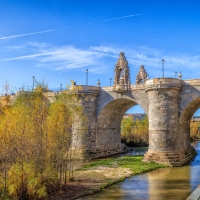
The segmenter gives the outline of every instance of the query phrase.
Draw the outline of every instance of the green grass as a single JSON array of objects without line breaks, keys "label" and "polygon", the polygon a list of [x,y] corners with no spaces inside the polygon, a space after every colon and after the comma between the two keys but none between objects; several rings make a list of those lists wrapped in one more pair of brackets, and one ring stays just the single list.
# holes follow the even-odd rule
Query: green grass
[{"label": "green grass", "polygon": [[110,159],[101,160],[92,162],[91,164],[84,166],[76,170],[79,171],[95,168],[93,167],[104,166],[111,166],[114,162],[116,159],[112,158],[108,158]]},{"label": "green grass", "polygon": [[143,156],[139,155],[140,156],[128,156],[122,157],[117,159],[117,163],[119,167],[126,168],[130,168],[134,175],[136,174],[139,174],[154,170],[160,168],[168,167],[166,165],[155,163],[154,162],[146,163],[142,162]]},{"label": "green grass", "polygon": [[112,158],[96,161],[88,165],[84,166],[79,169],[76,169],[79,171],[91,169],[93,169],[96,167],[102,166],[111,167],[111,168],[117,165],[118,167],[127,168],[131,169],[131,170],[133,173],[133,175],[136,174],[144,173],[150,171],[160,168],[163,168],[168,166],[152,162],[148,163],[146,163],[142,162],[143,156],[141,155],[137,155],[139,156],[127,156],[116,158],[118,159]]},{"label": "green grass", "polygon": [[[76,170],[80,175],[82,178],[83,176],[86,178],[86,182],[90,181],[91,182],[97,182],[101,184],[98,187],[98,191],[99,191],[113,184],[123,181],[128,177],[130,177],[134,175],[140,174],[158,169],[159,168],[163,168],[168,167],[168,166],[152,162],[148,163],[146,163],[142,162],[143,157],[142,155],[139,155],[135,156],[127,156],[116,158],[108,158],[96,161],[94,161],[90,164],[82,167]],[[120,170],[118,174],[119,175],[121,176],[117,176],[113,175],[113,177],[106,177],[102,172],[98,173],[95,171],[91,171],[94,170],[98,167],[103,167],[110,168],[114,173],[117,167],[118,171],[122,168],[130,169],[129,170],[130,173],[126,174],[122,173],[121,175]]]}]

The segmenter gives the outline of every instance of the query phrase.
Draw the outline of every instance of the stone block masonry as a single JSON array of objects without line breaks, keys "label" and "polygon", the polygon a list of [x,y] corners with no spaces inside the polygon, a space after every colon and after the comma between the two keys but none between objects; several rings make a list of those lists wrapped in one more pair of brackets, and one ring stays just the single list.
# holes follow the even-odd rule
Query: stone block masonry
[{"label": "stone block masonry", "polygon": [[87,138],[86,144],[87,150],[91,159],[105,156],[126,151],[126,149],[122,143],[121,145],[120,130],[121,121],[126,111],[131,107],[138,104],[145,110],[149,120],[149,150],[144,156],[144,162],[149,162],[153,161],[174,166],[180,166],[192,158],[196,153],[193,147],[190,146],[189,135],[189,126],[190,120],[193,114],[193,110],[197,109],[197,105],[200,106],[200,80],[195,81],[195,87],[181,80],[173,78],[157,78],[146,80],[145,83],[135,85],[131,85],[129,90],[121,92],[113,90],[113,87],[103,87],[81,86],[83,89],[78,92],[89,99],[83,105],[85,113],[88,118],[88,129],[86,134]]}]

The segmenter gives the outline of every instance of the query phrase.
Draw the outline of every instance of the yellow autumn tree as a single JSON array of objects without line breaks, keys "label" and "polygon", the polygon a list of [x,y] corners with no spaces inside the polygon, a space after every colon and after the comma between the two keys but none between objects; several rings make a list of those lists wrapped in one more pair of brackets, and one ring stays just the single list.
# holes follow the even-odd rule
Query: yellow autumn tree
[{"label": "yellow autumn tree", "polygon": [[[68,88],[56,96],[56,101],[50,105],[49,109],[48,122],[48,137],[49,151],[48,155],[52,160],[51,162],[56,170],[59,172],[59,176],[60,184],[65,183],[70,180],[70,177],[73,177],[73,169],[76,162],[84,158],[82,154],[81,154],[79,142],[83,142],[84,138],[84,134],[86,129],[86,118],[83,113],[83,110],[80,104],[79,97],[77,93],[77,86],[70,89]],[[76,131],[73,131],[74,127],[78,125],[76,124],[80,124],[79,128],[76,128]],[[66,175],[68,171],[68,176]]]},{"label": "yellow autumn tree", "polygon": [[194,139],[195,137],[199,137],[199,132],[198,131],[200,126],[200,122],[198,121],[191,121],[190,124],[190,138]]},{"label": "yellow autumn tree", "polygon": [[146,117],[141,120],[135,120],[132,118],[124,118],[121,123],[121,135],[122,141],[128,144],[132,145],[136,145],[145,146],[147,143],[148,145],[148,118]]},{"label": "yellow autumn tree", "polygon": [[[2,107],[0,114],[0,157],[1,161],[0,166],[0,185],[1,199],[42,199],[46,197],[50,191],[55,189],[59,182],[60,186],[72,177],[75,163],[82,158],[82,155],[78,143],[83,141],[86,124],[86,120],[81,106],[78,92],[76,87],[63,91],[56,96],[54,103],[50,103],[43,93],[48,89],[42,85],[38,85],[34,91],[22,91],[18,93],[15,101],[11,106],[10,98],[7,98]],[[75,132],[74,127],[78,124],[82,125]]]},{"label": "yellow autumn tree", "polygon": [[[8,132],[2,131],[2,135],[5,135],[11,139],[12,139],[12,148],[8,148],[12,151],[12,158],[9,163],[10,167],[8,173],[7,191],[9,196],[14,199],[25,199],[27,196],[37,198],[41,198],[47,195],[43,184],[37,184],[34,188],[34,178],[38,183],[43,181],[43,179],[37,179],[40,177],[44,178],[42,175],[45,170],[44,164],[45,162],[45,150],[46,145],[45,140],[45,116],[48,110],[47,104],[44,100],[41,91],[36,91],[34,92],[23,92],[19,94],[15,102],[9,111],[5,116],[5,124],[8,120]],[[32,174],[28,173],[32,171]]]},{"label": "yellow autumn tree", "polygon": [[62,102],[58,101],[55,101],[57,102],[51,104],[49,110],[49,114],[47,119],[48,127],[48,147],[47,151],[49,162],[51,163],[52,167],[51,169],[53,174],[54,170],[55,170],[59,172],[59,176],[60,184],[61,184],[63,180],[63,178],[66,184],[67,174],[66,176],[67,170],[67,155],[70,147],[71,141],[71,128],[72,124],[70,115],[69,110]]}]

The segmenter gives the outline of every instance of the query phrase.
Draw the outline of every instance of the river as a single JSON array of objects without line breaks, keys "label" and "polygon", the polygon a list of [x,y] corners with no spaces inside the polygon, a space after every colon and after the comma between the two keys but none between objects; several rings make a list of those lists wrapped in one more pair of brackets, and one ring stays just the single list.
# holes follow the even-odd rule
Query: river
[{"label": "river", "polygon": [[134,176],[125,180],[126,181],[111,186],[98,193],[81,198],[79,200],[185,200],[200,183],[200,141],[196,141],[192,143],[195,148],[198,154],[195,158],[181,167],[177,167],[171,168],[160,169],[140,175]]}]

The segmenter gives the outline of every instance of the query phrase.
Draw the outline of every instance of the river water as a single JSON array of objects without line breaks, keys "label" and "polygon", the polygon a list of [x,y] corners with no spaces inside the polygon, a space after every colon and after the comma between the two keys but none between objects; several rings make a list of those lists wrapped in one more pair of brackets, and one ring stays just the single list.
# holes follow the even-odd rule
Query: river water
[{"label": "river water", "polygon": [[98,193],[81,198],[80,200],[137,200],[185,200],[200,183],[200,141],[196,141],[191,144],[195,147],[198,154],[193,160],[185,164],[184,166],[171,168],[160,169],[140,175],[134,176],[125,180],[126,181],[111,186]]}]

